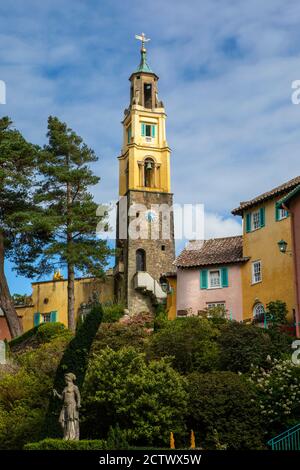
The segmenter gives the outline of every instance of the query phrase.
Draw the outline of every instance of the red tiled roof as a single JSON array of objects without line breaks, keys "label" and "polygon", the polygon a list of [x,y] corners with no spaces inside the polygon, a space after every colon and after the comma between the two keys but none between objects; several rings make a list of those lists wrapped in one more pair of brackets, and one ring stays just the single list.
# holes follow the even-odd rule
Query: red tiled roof
[{"label": "red tiled roof", "polygon": [[241,202],[239,206],[231,211],[233,215],[242,215],[244,210],[254,206],[264,201],[285,193],[286,192],[291,190],[300,184],[300,176],[298,176],[275,188],[256,197],[248,201]]},{"label": "red tiled roof", "polygon": [[196,241],[191,241],[188,245],[175,260],[174,264],[178,267],[184,268],[214,265],[219,264],[227,264],[244,262],[248,258],[243,258],[242,247],[243,239],[242,241],[242,236],[210,239],[202,242]]}]

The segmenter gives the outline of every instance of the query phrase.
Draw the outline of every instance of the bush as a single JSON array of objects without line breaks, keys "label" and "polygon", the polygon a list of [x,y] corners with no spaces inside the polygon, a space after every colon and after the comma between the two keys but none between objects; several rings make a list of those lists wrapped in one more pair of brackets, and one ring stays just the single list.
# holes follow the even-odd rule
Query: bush
[{"label": "bush", "polygon": [[259,449],[263,447],[263,434],[261,425],[260,410],[255,400],[256,396],[255,389],[241,376],[232,372],[223,372],[213,372],[204,374],[194,373],[188,376],[189,392],[189,423],[190,427],[201,436],[202,446],[206,449],[213,449],[225,445],[227,449],[236,450]]},{"label": "bush", "polygon": [[134,324],[130,325],[126,325],[122,323],[115,323],[113,324],[102,324],[101,329],[99,329],[96,335],[95,339],[93,343],[91,352],[95,354],[100,353],[102,349],[106,348],[108,346],[114,350],[118,350],[129,345],[133,347],[139,351],[143,351],[145,347],[145,339],[150,335],[141,326]]},{"label": "bush", "polygon": [[185,388],[185,379],[174,370],[166,360],[146,362],[144,354],[138,353],[132,346],[117,351],[107,348],[98,355],[91,358],[83,389],[83,432],[85,437],[94,438],[105,437],[110,427],[119,425],[122,430],[127,430],[128,443],[138,445],[155,445],[168,444],[170,430],[180,435],[185,431],[184,418],[186,413],[187,399]]},{"label": "bush", "polygon": [[31,349],[33,347],[37,347],[41,344],[51,341],[54,337],[61,336],[65,336],[71,339],[72,335],[65,327],[62,323],[56,322],[54,323],[43,323],[29,330],[23,334],[13,339],[9,342],[9,346],[12,351],[20,351],[24,350],[28,345]]},{"label": "bush", "polygon": [[0,383],[0,449],[21,449],[24,443],[40,439],[53,384],[53,379],[64,350],[68,341],[67,337],[57,337],[50,343],[43,344],[38,348],[18,355],[13,366],[1,372]]},{"label": "bush", "polygon": [[279,300],[275,301],[272,301],[267,304],[266,314],[266,318],[268,325],[277,326],[287,324],[287,318],[288,312],[287,308],[286,303]]},{"label": "bush", "polygon": [[173,359],[173,367],[182,373],[188,373],[194,371],[209,371],[218,368],[219,360],[219,349],[216,340],[219,333],[217,329],[206,319],[195,317],[189,317],[187,318],[180,318],[167,322],[164,327],[154,334],[149,338],[148,351],[149,357],[157,359],[166,356],[171,356]]},{"label": "bush", "polygon": [[166,309],[164,304],[159,303],[156,307],[155,309],[154,324],[153,324],[155,332],[164,327],[168,321],[168,313]]},{"label": "bush", "polygon": [[72,336],[69,330],[65,328],[64,324],[57,322],[53,323],[46,323],[39,325],[39,327],[36,332],[36,338],[40,344],[49,342],[54,338],[58,336],[64,335],[70,338]]},{"label": "bush", "polygon": [[221,333],[217,340],[220,347],[220,362],[222,370],[230,370],[234,372],[248,372],[253,365],[263,366],[267,364],[267,356],[277,357],[281,355],[282,351],[276,349],[276,345],[272,343],[271,336],[267,331],[252,325],[248,325],[232,321],[220,328]]},{"label": "bush", "polygon": [[118,322],[118,321],[124,314],[124,306],[119,304],[111,303],[107,303],[103,305],[103,315],[102,322],[105,323],[111,323]]},{"label": "bush", "polygon": [[249,382],[256,385],[258,397],[257,401],[263,417],[265,421],[265,431],[269,438],[281,432],[285,429],[299,423],[300,419],[300,365],[294,365],[290,359],[284,360],[279,360],[275,359],[269,363],[268,369],[264,369],[257,367],[252,368]]},{"label": "bush", "polygon": [[12,349],[16,346],[17,346],[31,338],[36,335],[36,333],[40,325],[37,326],[27,331],[21,335],[12,339],[9,343],[10,348]]},{"label": "bush", "polygon": [[[57,369],[54,381],[54,388],[60,392],[62,391],[65,385],[64,380],[65,373],[70,372],[76,374],[76,385],[81,389],[84,379],[88,362],[88,357],[93,340],[97,332],[102,319],[102,308],[100,304],[95,304],[87,315],[85,320],[77,329],[75,337],[71,340],[65,352]],[[61,406],[61,402],[56,397],[52,396],[50,401],[42,437],[50,437],[54,438],[61,435],[61,430],[58,422],[58,418]]]},{"label": "bush", "polygon": [[79,451],[86,450],[103,450],[107,449],[106,442],[102,440],[89,440],[69,441],[61,439],[44,439],[44,440],[27,444],[24,446],[24,450],[81,450]]},{"label": "bush", "polygon": [[121,430],[118,423],[117,423],[115,427],[110,426],[109,431],[107,437],[107,447],[110,449],[122,450],[126,450],[129,449],[129,445],[127,439],[127,434],[126,430]]}]

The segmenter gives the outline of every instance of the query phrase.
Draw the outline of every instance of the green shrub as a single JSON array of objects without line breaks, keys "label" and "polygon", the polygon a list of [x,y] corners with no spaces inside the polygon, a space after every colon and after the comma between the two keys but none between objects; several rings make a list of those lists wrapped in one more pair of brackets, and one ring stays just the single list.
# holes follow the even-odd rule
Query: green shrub
[{"label": "green shrub", "polygon": [[15,363],[27,370],[26,371],[35,373],[42,380],[49,378],[53,381],[59,364],[63,356],[65,350],[72,336],[73,335],[62,335],[52,339],[52,341],[41,345],[38,348],[34,349],[25,350],[25,352],[19,353],[15,357]]},{"label": "green shrub", "polygon": [[19,354],[15,358],[14,365],[1,372],[0,383],[0,449],[21,449],[24,443],[40,439],[42,430],[53,385],[53,381],[57,367],[60,361],[66,346],[69,340],[63,336],[59,336],[35,349]]},{"label": "green shrub", "polygon": [[110,449],[125,450],[129,449],[129,445],[127,439],[127,431],[125,430],[121,430],[119,425],[118,423],[114,426],[116,427],[110,426],[109,431],[107,437],[107,447]]},{"label": "green shrub", "polygon": [[132,346],[115,351],[109,348],[104,349],[100,354],[91,358],[84,385],[83,396],[83,436],[90,438],[105,438],[110,426],[116,427],[118,423],[120,428],[127,431],[128,443],[136,445],[168,445],[169,439],[169,434],[171,430],[181,435],[185,431],[184,417],[186,413],[187,399],[185,388],[186,382],[170,365],[167,360],[153,361],[146,363],[144,354],[138,353]]},{"label": "green shrub", "polygon": [[84,440],[74,441],[59,439],[45,439],[38,442],[29,443],[24,446],[24,450],[81,450],[79,451],[86,450],[103,450],[107,449],[106,442],[103,440]]},{"label": "green shrub", "polygon": [[225,446],[229,449],[234,450],[259,449],[263,447],[264,439],[261,420],[260,409],[256,401],[257,396],[253,387],[241,376],[232,372],[216,371],[211,373],[201,374],[195,372],[188,376],[189,404],[189,427],[195,431],[200,438],[198,438],[205,449],[213,449],[219,446]]},{"label": "green shrub", "polygon": [[167,322],[162,329],[158,331],[149,338],[148,349],[149,357],[157,359],[165,356],[169,356],[173,358],[173,367],[182,373],[188,373],[196,370],[201,371],[208,371],[218,368],[219,360],[219,350],[216,341],[219,331],[206,319],[195,317],[189,317],[187,318],[179,318]]},{"label": "green shrub", "polygon": [[51,381],[41,374],[41,377],[32,372],[28,372],[24,369],[20,369],[19,371],[2,375],[0,383],[0,449],[12,450],[21,449],[24,443],[34,440],[39,438],[45,416],[48,399],[49,390],[51,385]]},{"label": "green shrub", "polygon": [[97,332],[95,339],[93,343],[91,352],[95,354],[101,352],[101,350],[108,346],[114,350],[118,350],[129,345],[133,347],[139,351],[143,351],[145,347],[145,340],[149,335],[141,326],[136,324],[128,325],[121,323],[116,323],[112,324],[102,324],[101,328]]},{"label": "green shrub", "polygon": [[9,345],[12,349],[13,348],[18,345],[32,337],[35,336],[38,329],[40,325],[37,326],[27,331],[21,335],[12,339],[9,343]]},{"label": "green shrub", "polygon": [[124,306],[120,304],[112,303],[107,303],[103,305],[103,317],[102,322],[105,323],[111,323],[118,322],[118,321],[124,314]]},{"label": "green shrub", "polygon": [[154,331],[156,332],[165,326],[168,321],[168,313],[164,304],[159,303],[156,307],[155,309],[154,324]]},{"label": "green shrub", "polygon": [[55,323],[43,323],[34,327],[23,334],[13,339],[9,342],[9,346],[12,351],[19,350],[21,346],[29,344],[32,346],[38,347],[40,344],[51,341],[54,337],[63,335],[70,338],[72,336],[70,332],[65,327],[62,323],[57,322]]},{"label": "green shrub", "polygon": [[36,338],[39,342],[40,343],[46,343],[50,341],[54,338],[58,336],[64,335],[70,337],[71,337],[71,334],[68,329],[66,329],[64,324],[57,322],[53,323],[44,323],[40,325],[36,332]]},{"label": "green shrub", "polygon": [[[64,378],[65,373],[70,372],[76,374],[76,385],[81,389],[84,379],[88,362],[88,357],[92,343],[100,325],[102,318],[102,308],[100,304],[95,304],[87,315],[85,320],[78,328],[75,336],[70,342],[66,349],[59,365],[57,369],[54,381],[54,388],[60,393],[63,389],[65,385]],[[49,437],[54,438],[61,435],[61,430],[58,421],[58,417],[60,412],[61,404],[60,400],[52,396],[50,401],[42,437],[46,438]]]},{"label": "green shrub", "polygon": [[272,344],[271,336],[268,332],[254,325],[248,325],[232,321],[220,328],[221,333],[217,339],[220,349],[220,361],[222,370],[230,370],[234,372],[248,372],[252,365],[256,365],[263,366],[267,365],[267,356],[277,357],[281,355],[282,351],[276,349],[275,345]]},{"label": "green shrub", "polygon": [[288,312],[287,308],[286,303],[279,300],[276,301],[272,301],[267,304],[266,313],[266,318],[268,325],[277,326],[287,324],[287,318]]},{"label": "green shrub", "polygon": [[259,367],[253,367],[248,381],[256,386],[258,398],[257,399],[261,412],[265,422],[264,430],[269,438],[283,431],[283,430],[299,423],[300,419],[300,366],[293,364],[290,358],[285,360],[271,360],[268,369],[264,369]]}]

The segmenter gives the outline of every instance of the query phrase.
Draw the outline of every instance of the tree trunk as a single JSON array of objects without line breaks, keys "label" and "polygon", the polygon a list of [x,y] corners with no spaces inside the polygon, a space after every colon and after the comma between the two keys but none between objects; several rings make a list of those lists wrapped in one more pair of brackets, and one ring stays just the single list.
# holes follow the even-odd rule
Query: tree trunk
[{"label": "tree trunk", "polygon": [[74,266],[69,264],[68,267],[68,328],[73,332],[75,332],[75,314],[74,316],[75,306],[74,285]]},{"label": "tree trunk", "polygon": [[4,270],[4,262],[5,254],[3,233],[0,231],[0,305],[5,315],[12,338],[21,335],[23,331],[22,326],[18,318],[16,310],[12,301]]},{"label": "tree trunk", "polygon": [[[73,263],[70,262],[70,259],[68,259],[68,321],[68,328],[73,332],[75,332],[75,307],[74,284],[74,273],[75,271]],[[67,183],[67,246],[67,250],[72,257],[72,250],[73,234],[70,229],[70,227],[72,220],[72,202],[71,187],[70,183]],[[67,154],[66,161],[68,167],[69,164],[69,157]]]}]

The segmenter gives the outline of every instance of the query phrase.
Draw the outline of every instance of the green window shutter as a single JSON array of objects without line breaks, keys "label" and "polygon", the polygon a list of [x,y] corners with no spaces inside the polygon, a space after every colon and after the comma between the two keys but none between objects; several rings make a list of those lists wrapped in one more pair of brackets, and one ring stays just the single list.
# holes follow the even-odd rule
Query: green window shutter
[{"label": "green window shutter", "polygon": [[229,286],[228,277],[228,269],[226,266],[225,268],[221,268],[221,279],[222,287],[227,287]]},{"label": "green window shutter", "polygon": [[57,320],[57,311],[51,311],[50,314],[50,321],[52,322],[56,322]]},{"label": "green window shutter", "polygon": [[206,270],[201,270],[200,273],[200,289],[207,289],[208,287],[208,271]]},{"label": "green window shutter", "polygon": [[151,134],[154,139],[155,136],[155,125],[151,125]]},{"label": "green window shutter", "polygon": [[265,208],[263,207],[261,208],[260,209],[260,226],[263,227],[265,226]]},{"label": "green window shutter", "polygon": [[278,221],[279,221],[279,208],[276,202],[275,205],[275,220]]},{"label": "green window shutter", "polygon": [[246,216],[246,230],[247,234],[249,232],[251,232],[251,213],[247,213]]},{"label": "green window shutter", "polygon": [[40,313],[37,312],[35,313],[34,314],[33,320],[34,326],[38,326],[40,323]]},{"label": "green window shutter", "polygon": [[145,125],[143,122],[141,125],[141,135],[144,136],[145,136]]}]

